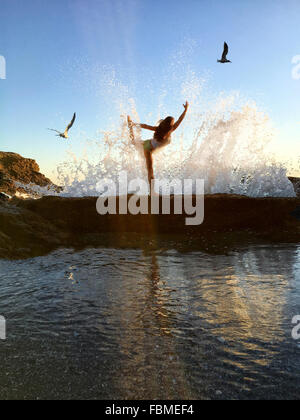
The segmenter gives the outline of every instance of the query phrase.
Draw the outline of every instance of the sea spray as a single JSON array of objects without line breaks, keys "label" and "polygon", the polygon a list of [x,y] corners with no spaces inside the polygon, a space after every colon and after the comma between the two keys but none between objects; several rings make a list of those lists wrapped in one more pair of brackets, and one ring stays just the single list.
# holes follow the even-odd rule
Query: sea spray
[{"label": "sea spray", "polygon": [[[157,178],[171,181],[175,178],[180,179],[205,179],[205,194],[222,193],[241,194],[256,197],[272,196],[283,197],[294,197],[295,193],[292,185],[287,176],[287,170],[265,151],[275,134],[270,121],[266,114],[258,110],[254,103],[246,103],[237,110],[236,105],[237,99],[221,96],[210,109],[200,115],[200,111],[196,109],[189,111],[193,114],[184,122],[180,134],[174,133],[172,143],[166,147],[154,153],[154,171]],[[98,196],[97,184],[105,178],[116,182],[121,171],[127,171],[129,181],[138,178],[147,178],[143,153],[139,146],[139,142],[142,138],[141,132],[136,132],[137,147],[131,144],[128,134],[125,115],[123,115],[118,125],[110,131],[102,132],[98,139],[86,145],[85,156],[70,159],[58,166],[58,176],[59,184],[64,186],[63,196]],[[149,138],[149,132],[143,132],[143,139]]]},{"label": "sea spray", "polygon": [[[181,55],[172,58],[159,87],[152,87],[152,79],[141,89],[124,84],[118,78],[115,70],[105,67],[103,71],[94,69],[93,88],[98,95],[101,90],[105,102],[110,101],[110,112],[119,116],[115,119],[110,118],[111,128],[98,131],[93,138],[88,139],[83,135],[80,141],[82,148],[81,153],[73,148],[71,138],[66,160],[57,166],[56,183],[64,188],[61,196],[70,197],[99,196],[100,192],[97,188],[98,183],[109,179],[117,184],[120,172],[126,171],[129,181],[136,179],[148,179],[141,141],[152,137],[153,132],[135,128],[136,145],[133,145],[129,137],[127,122],[127,114],[131,115],[135,122],[140,122],[140,112],[143,117],[142,122],[154,125],[162,118],[172,114],[176,119],[182,111],[181,104],[188,100],[190,107],[186,117],[179,129],[173,134],[171,144],[153,153],[155,177],[171,183],[173,179],[205,180],[205,194],[224,193],[241,194],[253,197],[295,197],[295,192],[292,184],[288,179],[285,165],[278,163],[269,151],[276,134],[269,117],[259,109],[255,102],[242,97],[241,93],[237,92],[213,94],[207,92],[207,77],[200,77],[193,70],[186,57]],[[51,195],[58,194],[52,191],[39,189],[39,194]],[[149,103],[145,101],[147,90],[153,92]],[[144,110],[149,108],[149,115]],[[187,47],[182,51],[190,51]],[[142,103],[139,107],[135,103]]]}]

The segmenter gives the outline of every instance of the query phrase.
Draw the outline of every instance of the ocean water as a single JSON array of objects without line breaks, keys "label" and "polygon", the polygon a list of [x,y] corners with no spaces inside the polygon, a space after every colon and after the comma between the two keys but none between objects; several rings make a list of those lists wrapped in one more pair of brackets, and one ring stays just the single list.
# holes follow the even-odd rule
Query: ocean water
[{"label": "ocean water", "polygon": [[180,253],[174,250],[147,250],[90,249],[78,252],[66,249],[56,251],[47,256],[19,261],[0,261],[0,312],[7,320],[7,341],[0,341],[0,398],[40,399],[44,398],[157,399],[189,398],[204,399],[300,398],[300,342],[292,339],[292,318],[300,313],[300,247],[288,245],[273,246],[269,245],[236,250],[225,255],[211,255],[199,252]]}]

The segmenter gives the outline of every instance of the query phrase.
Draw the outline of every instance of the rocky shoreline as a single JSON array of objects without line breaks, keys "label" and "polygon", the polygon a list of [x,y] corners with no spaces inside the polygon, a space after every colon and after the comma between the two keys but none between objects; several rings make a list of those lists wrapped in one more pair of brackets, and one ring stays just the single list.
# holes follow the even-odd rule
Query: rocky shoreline
[{"label": "rocky shoreline", "polygon": [[[198,226],[186,226],[185,221],[186,215],[176,215],[172,210],[170,215],[110,215],[100,216],[96,210],[96,198],[76,198],[44,197],[38,200],[31,199],[27,200],[19,199],[16,195],[28,192],[22,185],[30,184],[53,189],[57,191],[62,190],[41,174],[36,162],[13,153],[0,152],[0,258],[18,259],[39,256],[61,247],[81,248],[86,247],[124,247],[149,249],[166,248],[175,248],[183,251],[200,250],[213,253],[224,253],[235,247],[253,243],[300,243],[300,178],[290,178],[299,198],[251,198],[242,196],[218,194],[205,196],[205,222]],[[13,196],[12,201],[5,194]]]},{"label": "rocky shoreline", "polygon": [[145,215],[99,215],[96,210],[96,198],[69,198],[47,197],[37,200],[23,200],[15,198],[9,202],[1,202],[0,207],[0,258],[12,259],[39,256],[61,247],[82,248],[86,247],[155,248],[175,248],[183,251],[200,250],[213,253],[224,253],[238,246],[244,246],[251,243],[300,243],[300,198],[251,198],[243,196],[217,194],[205,196],[205,222],[198,226],[185,226],[186,214],[178,215],[173,212],[173,200],[171,200],[171,214]]},{"label": "rocky shoreline", "polygon": [[17,194],[27,194],[28,190],[22,186],[32,185],[44,188],[51,188],[55,191],[59,191],[62,189],[57,186],[49,179],[40,173],[40,169],[38,165],[34,160],[25,158],[16,153],[4,152],[0,152],[0,191],[14,197]]},{"label": "rocky shoreline", "polygon": [[[13,196],[19,193],[22,194],[27,194],[29,190],[23,187],[26,186],[36,186],[51,189],[55,192],[61,192],[64,188],[54,184],[53,182],[42,174],[38,165],[35,160],[22,157],[18,154],[9,152],[0,152],[0,192]],[[294,177],[289,177],[289,179],[293,184],[296,194],[300,197],[300,178]]]},{"label": "rocky shoreline", "polygon": [[300,196],[300,178],[294,177],[289,177],[289,179],[292,183],[294,187],[296,193],[299,198]]}]

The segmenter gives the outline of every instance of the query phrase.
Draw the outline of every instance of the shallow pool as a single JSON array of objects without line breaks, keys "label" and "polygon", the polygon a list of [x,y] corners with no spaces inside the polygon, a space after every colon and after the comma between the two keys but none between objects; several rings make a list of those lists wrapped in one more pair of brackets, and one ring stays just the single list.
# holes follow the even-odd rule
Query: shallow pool
[{"label": "shallow pool", "polygon": [[300,398],[300,343],[292,338],[292,318],[300,313],[300,246],[251,246],[253,247],[218,256],[196,252],[183,254],[173,250],[152,252],[140,250],[92,249],[76,252],[69,250],[59,250],[47,256],[23,261],[0,261],[0,314],[7,319],[7,340],[0,342],[1,369],[0,374],[0,398],[37,399],[73,398],[125,399],[201,399]]}]

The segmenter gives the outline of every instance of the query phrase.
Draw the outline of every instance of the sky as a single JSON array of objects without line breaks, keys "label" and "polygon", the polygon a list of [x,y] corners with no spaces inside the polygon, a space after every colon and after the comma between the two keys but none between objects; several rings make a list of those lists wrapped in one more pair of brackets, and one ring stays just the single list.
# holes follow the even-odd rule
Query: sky
[{"label": "sky", "polygon": [[[134,97],[141,117],[146,118],[155,108],[168,74],[168,65],[173,72],[189,65],[198,76],[208,75],[210,92],[226,92],[237,91],[255,101],[270,117],[278,132],[276,151],[279,157],[297,159],[300,154],[300,77],[297,72],[295,57],[300,54],[299,22],[300,18],[300,4],[299,0],[102,0],[1,0],[0,16],[1,20],[0,53],[6,59],[6,80],[0,80],[0,150],[11,151],[36,160],[44,173],[49,176],[58,163],[64,160],[68,143],[57,139],[47,128],[63,129],[76,110],[78,119],[72,131],[73,141],[79,142],[82,137],[91,138],[100,130],[108,129],[119,116],[116,103],[122,95]],[[225,39],[230,46],[230,57],[233,63],[229,65],[218,65]],[[176,104],[177,98],[169,98],[171,111],[181,113],[181,103]],[[291,174],[300,175],[295,167]]]}]

